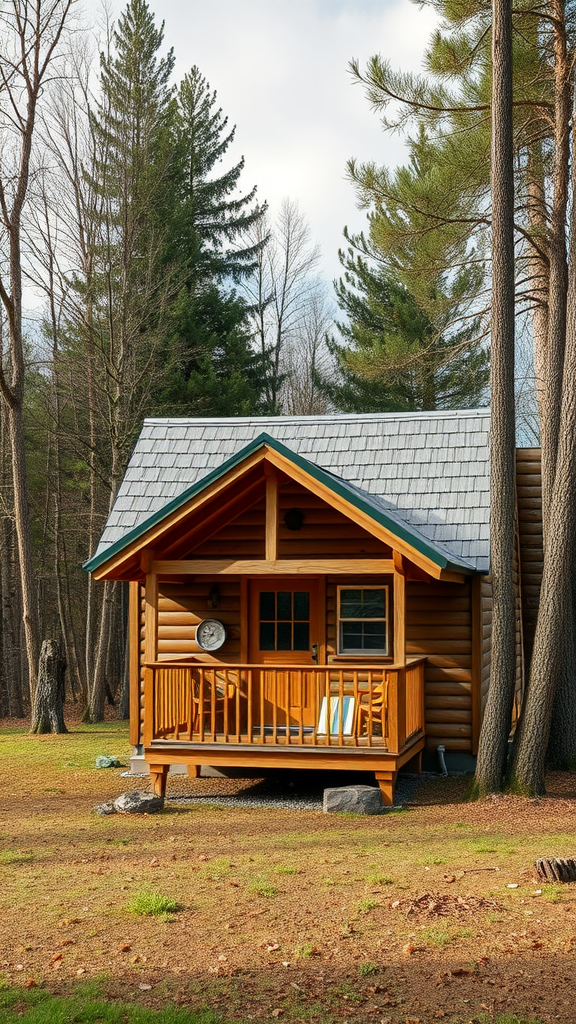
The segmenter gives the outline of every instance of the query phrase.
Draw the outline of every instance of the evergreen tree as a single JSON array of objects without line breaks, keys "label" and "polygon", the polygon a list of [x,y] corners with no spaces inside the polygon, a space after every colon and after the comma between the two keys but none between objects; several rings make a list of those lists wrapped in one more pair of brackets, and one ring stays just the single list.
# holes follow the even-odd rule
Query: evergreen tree
[{"label": "evergreen tree", "polygon": [[178,153],[178,180],[172,243],[180,261],[188,267],[188,288],[199,291],[207,284],[231,280],[237,283],[254,269],[261,244],[248,242],[246,232],[261,219],[264,210],[255,203],[256,186],[244,195],[238,194],[239,182],[244,166],[244,158],[218,175],[217,170],[235,136],[235,126],[228,131],[228,120],[216,105],[216,96],[196,66],[183,79],[178,91],[176,125],[176,142]]},{"label": "evergreen tree", "polygon": [[[467,408],[483,402],[489,375],[489,354],[481,339],[481,318],[474,313],[484,274],[483,264],[457,219],[466,202],[457,194],[443,198],[440,206],[438,171],[438,147],[422,128],[410,145],[410,163],[391,174],[385,170],[367,172],[358,191],[361,199],[369,208],[369,236],[350,237],[345,230],[348,250],[339,254],[345,275],[336,286],[337,301],[347,320],[338,325],[343,342],[333,338],[329,345],[342,374],[339,382],[325,382],[325,388],[337,406],[350,411]],[[430,231],[428,208],[433,205],[444,214],[444,224]],[[402,206],[393,200],[400,195],[405,198]]]},{"label": "evergreen tree", "polygon": [[167,361],[175,365],[156,397],[157,412],[185,415],[237,415],[260,411],[265,377],[264,357],[254,354],[248,323],[250,314],[246,302],[234,292],[233,286],[251,273],[265,240],[250,241],[247,234],[260,220],[265,210],[255,203],[255,188],[243,195],[238,192],[244,159],[218,174],[218,168],[234,138],[235,129],[228,130],[227,120],[216,106],[216,96],[196,66],[192,68],[179,87],[175,120],[176,175],[165,258],[179,267],[184,283],[170,305],[170,325],[165,352]]}]

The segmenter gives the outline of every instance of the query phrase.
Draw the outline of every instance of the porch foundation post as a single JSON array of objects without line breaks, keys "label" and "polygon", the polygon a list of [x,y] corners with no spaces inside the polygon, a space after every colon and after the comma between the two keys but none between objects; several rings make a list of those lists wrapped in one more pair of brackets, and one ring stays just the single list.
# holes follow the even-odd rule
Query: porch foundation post
[{"label": "porch foundation post", "polygon": [[398,771],[388,770],[386,771],[376,771],[375,776],[381,790],[383,804],[386,806],[393,806],[394,802],[394,789]]},{"label": "porch foundation post", "polygon": [[150,764],[150,774],[152,789],[156,796],[164,797],[166,793],[166,789],[169,766],[167,765]]}]

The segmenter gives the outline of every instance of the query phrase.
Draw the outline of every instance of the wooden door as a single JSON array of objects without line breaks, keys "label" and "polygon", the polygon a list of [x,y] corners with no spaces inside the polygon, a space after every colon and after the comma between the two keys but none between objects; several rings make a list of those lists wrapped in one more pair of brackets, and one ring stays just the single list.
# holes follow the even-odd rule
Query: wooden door
[{"label": "wooden door", "polygon": [[[269,726],[275,722],[284,728],[301,724],[308,727],[314,726],[317,714],[316,673],[289,669],[291,665],[300,666],[313,665],[320,649],[319,622],[319,589],[317,579],[250,580],[249,618],[250,625],[249,659],[251,663],[270,666],[270,670],[261,672],[260,681],[264,695],[264,725]],[[286,672],[279,667],[286,666]]]}]

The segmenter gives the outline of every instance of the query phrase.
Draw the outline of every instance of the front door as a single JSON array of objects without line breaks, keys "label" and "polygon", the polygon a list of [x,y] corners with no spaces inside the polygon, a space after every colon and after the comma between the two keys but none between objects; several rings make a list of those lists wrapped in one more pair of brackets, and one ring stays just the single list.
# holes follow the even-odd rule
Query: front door
[{"label": "front door", "polygon": [[[282,580],[259,579],[250,581],[250,640],[249,659],[251,663],[270,666],[270,670],[262,672],[260,676],[264,699],[264,725],[269,726],[275,723],[285,727],[302,725],[312,727],[317,709],[314,672],[297,671],[296,666],[314,665],[320,643],[318,632],[318,582],[310,579]],[[279,666],[286,666],[285,672]]]}]

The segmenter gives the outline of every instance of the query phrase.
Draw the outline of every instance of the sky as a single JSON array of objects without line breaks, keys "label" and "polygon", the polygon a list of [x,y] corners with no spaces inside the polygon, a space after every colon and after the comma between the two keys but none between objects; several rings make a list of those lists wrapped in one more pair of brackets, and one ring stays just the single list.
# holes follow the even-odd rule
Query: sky
[{"label": "sky", "polygon": [[[218,96],[218,103],[236,129],[236,138],[223,165],[227,167],[244,155],[246,168],[240,181],[246,191],[257,185],[259,199],[267,201],[273,216],[285,196],[297,202],[322,252],[320,272],[330,281],[339,275],[338,250],[345,224],[353,231],[364,228],[366,214],[357,209],[353,187],[346,179],[346,162],[349,157],[390,165],[403,162],[402,138],[384,134],[359,85],[353,85],[347,63],[357,57],[362,65],[376,52],[403,70],[418,70],[435,21],[431,11],[407,0],[147,0],[159,23],[165,21],[165,43],[175,51],[177,80],[196,64]],[[125,3],[114,0],[112,11],[119,14]]]}]

